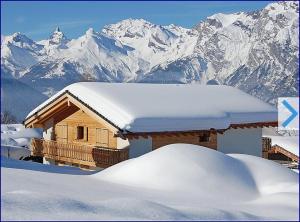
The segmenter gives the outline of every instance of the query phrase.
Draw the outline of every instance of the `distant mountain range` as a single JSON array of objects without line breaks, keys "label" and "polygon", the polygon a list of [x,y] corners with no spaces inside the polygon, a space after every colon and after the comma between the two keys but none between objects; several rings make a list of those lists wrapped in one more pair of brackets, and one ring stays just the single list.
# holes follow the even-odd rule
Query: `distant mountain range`
[{"label": "distant mountain range", "polygon": [[[26,107],[14,107],[14,115],[21,120],[29,110],[46,98],[69,84],[80,81],[133,82],[170,83],[226,84],[239,88],[267,102],[275,104],[278,96],[298,96],[299,68],[299,2],[275,2],[258,11],[229,14],[215,14],[196,25],[193,29],[188,29],[174,25],[163,26],[153,24],[142,19],[127,19],[115,24],[107,25],[99,33],[89,28],[84,35],[76,39],[70,40],[58,27],[48,39],[36,42],[21,33],[16,33],[10,36],[1,36],[1,79],[5,79],[5,86],[1,86],[2,96],[7,103],[28,98],[28,103]],[[10,106],[5,105],[1,108],[11,110]],[[21,83],[23,87],[15,87]],[[30,95],[33,90],[35,96]]]}]

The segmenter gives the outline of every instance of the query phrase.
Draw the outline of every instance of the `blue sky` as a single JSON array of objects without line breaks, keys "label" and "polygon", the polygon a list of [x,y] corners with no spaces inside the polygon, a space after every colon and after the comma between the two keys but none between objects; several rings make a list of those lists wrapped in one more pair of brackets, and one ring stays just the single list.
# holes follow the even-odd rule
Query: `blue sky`
[{"label": "blue sky", "polygon": [[103,26],[107,24],[115,23],[121,20],[129,18],[141,18],[157,24],[166,25],[173,23],[185,27],[190,28],[208,16],[220,12],[225,13],[229,13],[241,11],[250,11],[260,9],[266,6],[271,1],[256,1],[232,2],[228,1],[224,2],[210,2],[206,1],[200,2],[146,2],[80,2],[77,1],[71,2],[1,2],[1,34],[9,35],[15,32],[20,32],[25,34],[32,39],[37,40],[48,38],[57,25],[66,34],[68,38],[74,38],[80,36],[90,27],[94,28],[96,31],[100,31]]}]

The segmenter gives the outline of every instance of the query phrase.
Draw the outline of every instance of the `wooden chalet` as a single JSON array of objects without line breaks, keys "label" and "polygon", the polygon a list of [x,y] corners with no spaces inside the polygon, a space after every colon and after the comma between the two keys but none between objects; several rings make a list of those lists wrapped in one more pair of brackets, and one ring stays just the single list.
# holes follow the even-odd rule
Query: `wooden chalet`
[{"label": "wooden chalet", "polygon": [[103,168],[113,165],[125,160],[139,156],[168,144],[177,143],[186,143],[199,145],[227,153],[245,153],[258,156],[262,156],[262,127],[277,127],[277,112],[273,107],[236,89],[224,86],[139,84],[95,83],[90,82],[72,84],[44,102],[30,113],[24,121],[26,127],[43,128],[43,138],[32,138],[32,156],[42,156],[45,164],[65,164],[88,168],[98,167]]},{"label": "wooden chalet", "polygon": [[272,139],[268,137],[263,137],[263,157],[267,159],[273,160],[282,164],[284,164],[292,168],[294,168],[298,167],[299,163],[299,156],[294,153],[290,151],[285,147],[281,146],[277,144],[272,145]]}]

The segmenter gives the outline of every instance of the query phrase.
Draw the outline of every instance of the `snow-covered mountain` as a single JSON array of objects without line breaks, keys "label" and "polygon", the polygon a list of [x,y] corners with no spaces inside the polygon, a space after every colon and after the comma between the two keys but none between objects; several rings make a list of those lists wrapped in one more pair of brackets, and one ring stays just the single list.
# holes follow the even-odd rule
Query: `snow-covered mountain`
[{"label": "snow-covered mountain", "polygon": [[[28,67],[25,71],[20,80],[32,86],[45,94],[50,95],[54,92],[71,83],[81,81],[133,82],[142,81],[147,77],[147,73],[155,67],[163,63],[169,63],[193,54],[198,37],[198,32],[173,25],[165,26],[155,25],[141,19],[128,19],[115,24],[105,26],[101,32],[97,32],[92,29],[87,30],[85,34],[77,39],[68,40],[60,30],[56,30],[49,40],[44,40],[37,42],[44,47],[45,58]],[[52,36],[57,36],[58,31],[60,34],[56,44],[52,44],[53,40]],[[64,40],[62,48],[62,40]]]},{"label": "snow-covered mountain", "polygon": [[195,30],[186,29],[182,27],[173,24],[166,26],[156,25],[142,19],[127,19],[115,24],[105,26],[102,32],[119,41],[123,44],[129,46],[133,49],[129,53],[135,58],[140,58],[149,63],[145,67],[141,67],[142,70],[147,71],[152,67],[160,64],[178,59],[192,54],[198,37],[198,32]]},{"label": "snow-covered mountain", "polygon": [[71,83],[81,81],[134,82],[224,84],[237,87],[270,103],[275,103],[278,96],[296,96],[298,92],[299,27],[299,6],[298,2],[278,2],[270,4],[261,10],[250,12],[242,12],[231,14],[215,14],[196,25],[193,29],[188,29],[174,25],[163,26],[153,24],[142,19],[129,19],[105,26],[100,32],[89,28],[83,36],[76,39],[69,40],[58,27],[47,40],[36,42],[17,32],[11,36],[1,36],[1,78],[15,78],[46,95],[51,95],[58,90]]},{"label": "snow-covered mountain", "polygon": [[243,90],[264,100],[273,103],[278,96],[296,96],[298,92],[298,77],[299,69],[298,64],[299,54],[299,7],[298,2],[281,2],[270,4],[262,10],[249,13],[221,14],[217,14],[207,18],[204,22],[199,23],[195,28],[199,31],[199,38],[195,51],[203,58],[207,61],[209,67],[206,73],[207,78],[216,80],[220,83],[238,87]]},{"label": "snow-covered mountain", "polygon": [[66,37],[63,32],[61,32],[59,27],[57,27],[50,37],[50,38],[46,40],[42,40],[37,43],[40,44],[44,46],[45,52],[47,55],[48,56],[55,55],[59,50],[57,49],[65,49],[68,47],[66,46],[69,41]]},{"label": "snow-covered mountain", "polygon": [[2,36],[1,39],[1,78],[5,72],[6,77],[10,77],[19,78],[22,72],[31,66],[37,63],[45,58],[44,47],[30,39],[26,36],[20,33],[15,33],[10,36]]}]

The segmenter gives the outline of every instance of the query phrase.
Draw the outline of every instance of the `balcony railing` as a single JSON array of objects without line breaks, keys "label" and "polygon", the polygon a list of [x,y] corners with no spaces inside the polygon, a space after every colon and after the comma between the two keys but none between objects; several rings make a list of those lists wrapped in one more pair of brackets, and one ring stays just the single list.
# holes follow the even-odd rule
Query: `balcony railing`
[{"label": "balcony railing", "polygon": [[115,149],[102,147],[98,147],[85,145],[81,145],[73,143],[61,143],[56,141],[39,139],[33,138],[31,142],[32,152],[32,156],[40,156],[48,158],[53,160],[70,163],[88,166],[99,167],[105,168],[111,166],[120,162],[128,159],[129,155],[129,148],[121,149]]}]

